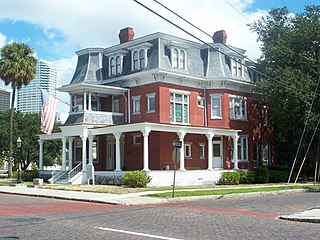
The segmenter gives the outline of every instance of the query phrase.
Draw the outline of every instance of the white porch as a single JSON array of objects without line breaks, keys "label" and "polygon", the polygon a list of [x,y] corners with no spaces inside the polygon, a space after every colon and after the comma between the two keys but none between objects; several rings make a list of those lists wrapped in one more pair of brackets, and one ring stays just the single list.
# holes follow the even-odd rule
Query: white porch
[{"label": "white porch", "polygon": [[[211,182],[216,181],[217,176],[221,174],[216,175],[213,166],[213,151],[212,146],[214,136],[230,136],[233,140],[233,159],[234,169],[238,170],[238,146],[239,130],[212,128],[185,126],[144,122],[142,123],[138,123],[95,128],[89,125],[67,126],[61,126],[61,132],[48,135],[43,134],[39,136],[40,151],[39,158],[39,169],[43,170],[43,142],[49,140],[60,139],[62,142],[62,170],[66,170],[67,166],[67,141],[68,143],[69,151],[68,161],[69,169],[71,169],[73,161],[72,156],[73,149],[72,149],[74,137],[80,137],[82,141],[82,183],[87,183],[87,164],[93,164],[92,151],[92,145],[94,137],[100,135],[108,135],[112,134],[115,138],[116,147],[115,166],[115,172],[122,172],[120,154],[120,138],[123,133],[132,132],[141,132],[143,136],[143,167],[142,171],[149,172],[150,176],[154,175],[154,183],[150,183],[156,185],[162,184],[167,175],[171,171],[150,171],[149,166],[149,135],[151,131],[176,133],[178,138],[182,143],[182,147],[179,149],[180,153],[180,160],[179,158],[180,167],[178,172],[189,172],[185,174],[179,173],[181,175],[184,182],[193,182],[197,183],[202,182]],[[206,136],[208,145],[207,160],[208,169],[200,172],[194,171],[187,171],[185,167],[184,148],[184,139],[187,134],[202,134]],[[189,175],[189,173],[193,172],[193,175]],[[87,150],[89,158],[87,158]]]}]

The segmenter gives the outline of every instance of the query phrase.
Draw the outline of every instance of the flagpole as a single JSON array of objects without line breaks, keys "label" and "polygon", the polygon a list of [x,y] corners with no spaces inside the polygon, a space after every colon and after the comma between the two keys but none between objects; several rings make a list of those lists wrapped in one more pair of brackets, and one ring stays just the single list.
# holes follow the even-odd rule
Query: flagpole
[{"label": "flagpole", "polygon": [[44,89],[41,88],[37,86],[37,88],[41,90],[45,90],[47,93],[61,102],[71,107],[73,108],[71,109],[75,109],[76,108],[65,101],[53,95]]}]

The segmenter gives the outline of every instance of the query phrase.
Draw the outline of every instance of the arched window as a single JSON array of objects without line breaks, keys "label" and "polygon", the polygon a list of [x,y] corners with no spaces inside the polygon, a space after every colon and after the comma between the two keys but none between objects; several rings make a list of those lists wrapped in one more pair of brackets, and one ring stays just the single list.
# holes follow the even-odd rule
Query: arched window
[{"label": "arched window", "polygon": [[140,68],[141,69],[145,67],[145,53],[144,49],[141,49],[139,53]]},{"label": "arched window", "polygon": [[180,63],[179,68],[184,69],[185,69],[185,53],[182,49],[180,52],[179,59]]},{"label": "arched window", "polygon": [[138,63],[139,65],[138,58],[138,53],[136,50],[133,54],[133,70],[138,70],[139,68]]},{"label": "arched window", "polygon": [[119,55],[116,59],[116,74],[120,74],[121,72],[121,58]]},{"label": "arched window", "polygon": [[110,61],[110,75],[115,75],[115,58],[111,58]]},{"label": "arched window", "polygon": [[175,49],[173,51],[173,57],[172,62],[173,60],[173,66],[174,68],[178,68],[178,51],[179,50]]}]

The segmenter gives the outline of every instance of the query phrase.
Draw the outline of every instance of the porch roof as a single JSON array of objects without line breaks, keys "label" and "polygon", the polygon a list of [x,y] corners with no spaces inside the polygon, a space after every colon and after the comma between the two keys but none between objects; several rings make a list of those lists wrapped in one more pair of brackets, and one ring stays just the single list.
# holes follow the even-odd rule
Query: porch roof
[{"label": "porch roof", "polygon": [[65,85],[61,87],[57,88],[58,91],[72,93],[82,93],[86,91],[89,91],[97,93],[110,94],[119,95],[129,91],[129,89],[120,87],[109,86],[105,85],[95,84],[91,84],[82,82],[80,83]]},{"label": "porch roof", "polygon": [[209,134],[218,135],[233,136],[237,135],[242,130],[238,130],[219,128],[197,127],[194,126],[180,125],[165,124],[145,122],[139,123],[134,123],[122,125],[110,126],[103,127],[91,129],[89,129],[89,135],[95,135],[112,134],[117,132],[121,133],[125,132],[148,131],[174,132],[175,133],[182,132],[194,134]]}]

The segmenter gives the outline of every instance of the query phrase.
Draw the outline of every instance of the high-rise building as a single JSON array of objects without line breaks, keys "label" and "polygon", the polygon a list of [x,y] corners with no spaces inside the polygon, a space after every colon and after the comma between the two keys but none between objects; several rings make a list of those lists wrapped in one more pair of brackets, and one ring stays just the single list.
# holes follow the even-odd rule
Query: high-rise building
[{"label": "high-rise building", "polygon": [[40,89],[46,90],[50,95],[56,96],[56,92],[55,88],[57,87],[57,70],[54,64],[50,62],[40,59],[38,59],[37,65],[36,76],[27,86],[23,86],[20,90],[17,91],[17,110],[26,113],[37,113],[41,112],[41,93]]},{"label": "high-rise building", "polygon": [[11,92],[8,90],[0,86],[0,111],[5,111],[9,109],[10,109],[10,98]]}]

